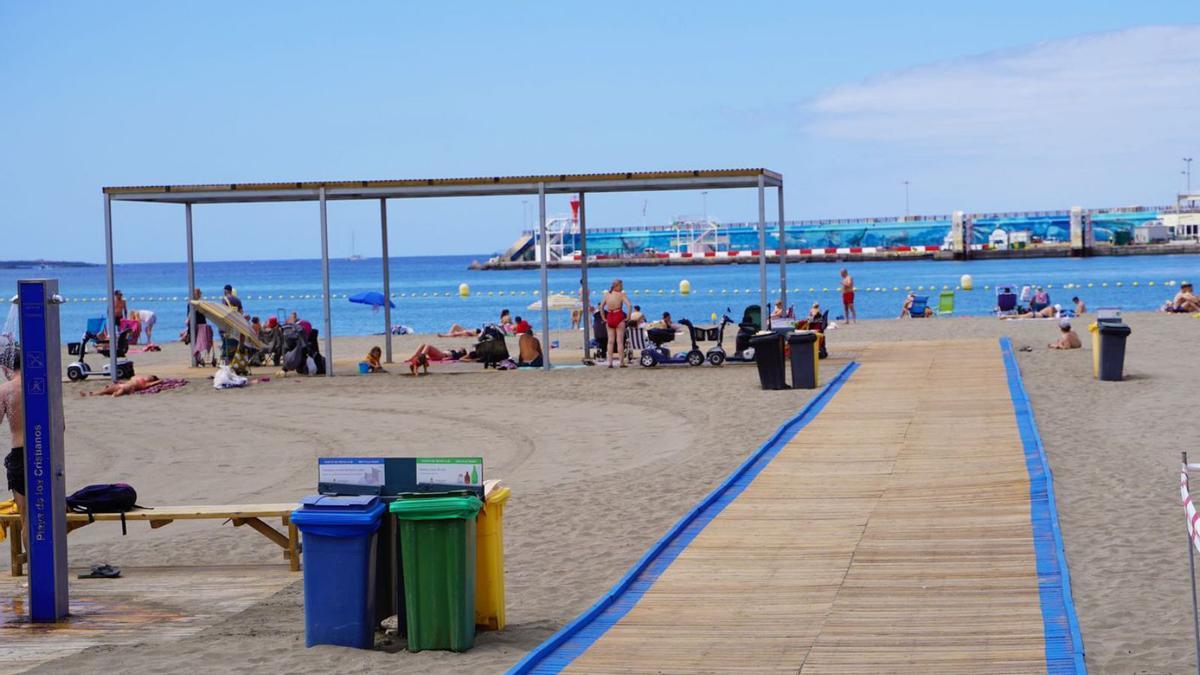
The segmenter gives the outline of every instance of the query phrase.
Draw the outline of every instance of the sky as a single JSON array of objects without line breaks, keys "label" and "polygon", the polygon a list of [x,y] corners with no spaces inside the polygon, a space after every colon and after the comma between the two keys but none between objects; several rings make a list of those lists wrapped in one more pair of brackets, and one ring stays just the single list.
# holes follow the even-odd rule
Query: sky
[{"label": "sky", "polygon": [[[0,259],[104,260],[102,186],[225,182],[417,178],[764,166],[784,174],[787,219],[901,215],[905,208],[905,180],[913,214],[1169,204],[1184,187],[1183,157],[1200,156],[1200,2],[998,2],[779,3],[775,6],[725,2],[487,3],[300,2],[110,3],[0,3],[0,176],[6,188],[0,211]],[[505,248],[536,219],[535,198],[392,200],[388,211],[392,255],[489,254]],[[318,258],[321,232],[315,203],[276,205],[207,205],[194,208],[198,260]],[[724,222],[754,220],[758,203],[752,191],[593,195],[587,203],[590,227],[664,225],[677,216],[707,215]],[[114,253],[118,262],[179,261],[185,254],[182,206],[116,203]],[[329,208],[331,254],[379,255],[378,204],[339,202]],[[550,197],[550,215],[569,212],[566,197]]]}]

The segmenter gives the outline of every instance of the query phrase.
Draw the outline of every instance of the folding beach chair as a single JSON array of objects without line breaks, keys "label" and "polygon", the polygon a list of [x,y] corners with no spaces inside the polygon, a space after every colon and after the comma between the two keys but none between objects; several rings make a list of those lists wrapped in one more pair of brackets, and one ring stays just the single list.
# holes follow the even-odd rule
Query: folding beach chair
[{"label": "folding beach chair", "polygon": [[925,318],[928,305],[928,296],[914,296],[910,311],[911,318]]},{"label": "folding beach chair", "polygon": [[939,303],[937,313],[939,315],[950,315],[954,312],[955,299],[955,295],[954,291],[947,290],[941,292],[939,296]]},{"label": "folding beach chair", "polygon": [[627,360],[634,361],[638,360],[642,352],[646,347],[647,338],[645,329],[640,326],[635,326],[626,325],[624,338],[625,342],[625,356]]},{"label": "folding beach chair", "polygon": [[1012,286],[1005,285],[996,287],[996,313],[1002,316],[1016,314],[1018,297]]}]

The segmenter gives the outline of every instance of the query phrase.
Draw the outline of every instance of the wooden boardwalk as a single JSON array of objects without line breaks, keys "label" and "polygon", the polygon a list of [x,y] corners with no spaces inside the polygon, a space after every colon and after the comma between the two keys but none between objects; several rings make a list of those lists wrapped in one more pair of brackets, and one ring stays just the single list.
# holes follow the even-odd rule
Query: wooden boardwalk
[{"label": "wooden boardwalk", "polygon": [[859,368],[822,410],[679,554],[626,613],[565,666],[569,672],[614,673],[768,672],[811,673],[969,673],[1046,672],[1048,662],[1031,517],[1030,479],[999,345],[992,341],[873,344],[862,351]]}]

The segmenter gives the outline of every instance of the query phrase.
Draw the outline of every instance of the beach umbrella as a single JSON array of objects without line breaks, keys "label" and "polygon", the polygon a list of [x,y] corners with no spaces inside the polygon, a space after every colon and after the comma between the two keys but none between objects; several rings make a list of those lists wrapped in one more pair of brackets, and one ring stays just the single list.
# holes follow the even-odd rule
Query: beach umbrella
[{"label": "beach umbrella", "polygon": [[227,336],[240,335],[244,337],[247,344],[259,349],[263,349],[267,346],[261,342],[250,323],[235,308],[224,304],[201,300],[191,300],[191,305],[199,312],[205,315],[208,319],[217,324],[223,334]]},{"label": "beach umbrella", "polygon": [[[350,302],[354,303],[367,305],[376,308],[384,306],[385,300],[384,296],[381,292],[373,291],[369,291],[356,294],[348,298]],[[389,307],[394,309],[396,306],[393,301],[387,300]]]},{"label": "beach umbrella", "polygon": [[[547,299],[547,305],[550,310],[562,310],[579,309],[582,307],[581,302],[578,298],[563,294],[551,294]],[[540,310],[543,302],[539,299],[527,307],[528,310]]]}]

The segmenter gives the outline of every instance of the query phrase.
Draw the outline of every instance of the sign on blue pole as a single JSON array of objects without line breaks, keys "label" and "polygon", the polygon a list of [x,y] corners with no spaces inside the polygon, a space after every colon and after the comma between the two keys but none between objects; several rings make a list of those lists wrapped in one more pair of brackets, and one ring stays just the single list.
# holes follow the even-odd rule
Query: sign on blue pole
[{"label": "sign on blue pole", "polygon": [[18,290],[25,425],[25,457],[27,513],[29,549],[29,597],[30,619],[35,622],[54,622],[66,617],[68,610],[65,483],[59,318],[58,280],[20,280]]}]

